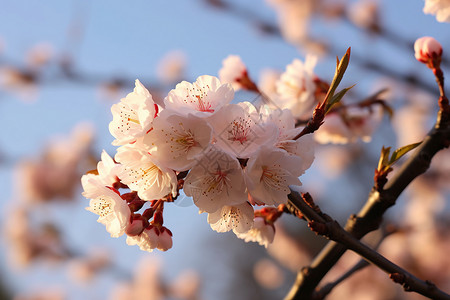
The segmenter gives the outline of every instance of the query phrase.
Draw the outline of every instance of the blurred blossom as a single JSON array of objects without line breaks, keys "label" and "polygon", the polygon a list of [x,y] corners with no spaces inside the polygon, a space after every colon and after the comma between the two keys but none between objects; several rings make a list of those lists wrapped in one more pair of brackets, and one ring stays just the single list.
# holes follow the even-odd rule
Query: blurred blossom
[{"label": "blurred blossom", "polygon": [[201,282],[200,278],[197,272],[190,270],[185,271],[175,278],[174,282],[171,283],[170,288],[170,294],[174,297],[178,299],[187,299],[194,300],[200,298],[199,293]]},{"label": "blurred blossom", "polygon": [[412,104],[411,105],[400,107],[396,112],[393,119],[393,127],[396,133],[397,137],[397,146],[403,146],[418,142],[422,140],[425,136],[427,132],[428,128],[427,124],[429,120],[430,112],[430,107],[426,105]]},{"label": "blurred blossom", "polygon": [[424,14],[430,14],[435,15],[438,22],[450,22],[450,0],[425,0],[425,4],[423,10]]},{"label": "blurred blossom", "polygon": [[69,262],[69,274],[74,281],[81,283],[89,283],[98,273],[102,271],[111,265],[111,259],[109,251],[105,249],[94,249],[84,257],[77,258],[73,259]]},{"label": "blurred blossom", "polygon": [[88,170],[88,167],[92,167],[90,159],[90,150],[93,137],[93,130],[91,125],[85,123],[81,123],[75,127],[70,136],[55,139],[49,143],[39,158],[34,160],[26,159],[22,161],[16,166],[15,177],[15,185],[16,197],[26,202],[44,202],[54,200],[68,200],[74,195],[75,189],[80,186],[79,178],[83,171]]},{"label": "blurred blossom", "polygon": [[377,105],[372,107],[350,107],[341,112],[330,113],[326,115],[324,123],[314,134],[314,137],[316,141],[322,144],[330,143],[335,144],[342,144],[353,143],[360,139],[365,142],[370,142],[372,135],[381,122],[383,115],[381,107]]},{"label": "blurred blossom", "polygon": [[430,178],[432,182],[428,182],[436,188],[440,190],[442,193],[446,193],[450,192],[450,151],[439,151],[433,158],[430,168],[431,168],[430,173]]},{"label": "blurred blossom", "polygon": [[110,294],[110,300],[147,300],[170,299],[174,298],[178,299],[195,300],[200,299],[199,295],[200,279],[197,273],[191,270],[182,273],[172,281],[168,282],[162,278],[162,273],[161,271],[162,263],[156,256],[146,256],[137,261],[132,282],[121,282],[115,285]]},{"label": "blurred blossom", "polygon": [[374,81],[372,86],[369,92],[369,95],[372,95],[379,92],[379,91],[384,90],[382,94],[383,98],[387,103],[391,104],[404,98],[405,96],[405,90],[408,89],[405,84],[392,78],[386,77],[381,77]]},{"label": "blurred blossom", "polygon": [[445,290],[450,287],[450,257],[447,255],[450,250],[450,242],[448,224],[445,223],[449,216],[449,212],[446,206],[446,199],[441,190],[434,185],[435,180],[429,181],[425,175],[416,179],[407,191],[407,199],[408,205],[404,207],[403,218],[395,218],[401,227],[406,228],[406,231],[397,233],[387,238],[382,244],[380,248],[380,252],[405,268],[411,270],[415,270],[415,275],[430,280]]},{"label": "blurred blossom", "polygon": [[326,147],[320,147],[316,154],[316,163],[322,175],[328,178],[334,178],[340,175],[354,159],[352,152],[348,147],[330,145]]},{"label": "blurred blossom", "polygon": [[120,282],[115,284],[109,294],[109,300],[141,300],[137,298],[134,298],[133,293],[133,287],[131,283],[125,282]]},{"label": "blurred blossom", "polygon": [[295,1],[283,0],[265,0],[277,11],[278,21],[283,36],[290,44],[298,45],[307,38],[308,34],[309,24],[310,19],[315,9],[315,5],[320,1],[310,0]]},{"label": "blurred blossom", "polygon": [[267,249],[269,254],[280,262],[280,264],[292,271],[296,272],[306,265],[310,262],[311,256],[304,247],[300,245],[292,238],[287,233],[282,226],[280,222],[276,222],[275,225],[276,230],[276,234],[273,243],[269,245]]},{"label": "blurred blossom", "polygon": [[11,211],[10,211],[4,225],[4,231],[5,237],[8,242],[8,252],[11,258],[11,262],[20,268],[27,266],[31,261],[35,255],[32,243],[32,233],[30,230],[30,226],[27,211],[23,208],[19,207]]},{"label": "blurred blossom", "polygon": [[26,56],[26,62],[30,67],[34,68],[38,68],[43,66],[50,62],[53,56],[53,52],[54,52],[52,45],[47,43],[41,43],[32,47],[28,52]]},{"label": "blurred blossom", "polygon": [[267,289],[277,289],[283,284],[284,280],[284,276],[283,272],[275,263],[270,260],[266,259],[260,259],[255,265],[253,270],[253,274],[257,282],[263,287]]},{"label": "blurred blossom", "polygon": [[[347,279],[334,288],[332,292],[328,295],[327,299],[336,300],[348,299],[369,300],[401,299],[396,294],[400,286],[394,284],[384,272],[372,266],[368,266]],[[334,280],[351,268],[359,261],[360,257],[353,252],[347,251],[325,278],[325,282]]]},{"label": "blurred blossom", "polygon": [[37,95],[37,88],[36,77],[33,73],[10,66],[0,67],[0,86],[7,91],[17,96],[23,100],[27,101],[31,101],[36,99]]},{"label": "blurred blossom", "polygon": [[133,289],[134,295],[133,299],[140,300],[148,299],[151,300],[164,299],[164,291],[161,277],[161,272],[162,262],[156,257],[147,256],[137,262],[136,268],[134,272],[133,283]]},{"label": "blurred blossom", "polygon": [[266,95],[271,99],[275,98],[276,92],[276,83],[279,79],[281,72],[273,69],[265,69],[261,71],[258,84],[258,88]]},{"label": "blurred blossom", "polygon": [[319,57],[322,57],[328,53],[329,47],[327,42],[328,41],[317,38],[308,37],[308,38],[303,41],[302,44],[302,48],[304,53],[315,53],[313,54]]},{"label": "blurred blossom", "polygon": [[187,62],[187,58],[185,53],[179,50],[176,51],[168,52],[160,61],[157,68],[157,76],[163,83],[170,84],[181,81],[185,76]]},{"label": "blurred blossom", "polygon": [[34,290],[36,291],[20,294],[14,297],[13,300],[62,300],[66,299],[66,293],[60,288],[45,287],[41,287],[40,290]]},{"label": "blurred blossom", "polygon": [[395,263],[399,265],[404,266],[410,265],[413,260],[413,258],[409,251],[405,251],[405,247],[408,245],[409,247],[408,238],[408,232],[403,233],[397,233],[387,237],[380,246],[378,250],[382,255],[388,258]]},{"label": "blurred blossom", "polygon": [[98,90],[99,97],[104,99],[106,100],[117,101],[118,98],[120,98],[122,89],[124,85],[124,83],[120,80],[113,80],[109,81],[103,82],[99,85]]},{"label": "blurred blossom", "polygon": [[431,182],[424,177],[420,177],[411,184],[411,188],[407,192],[409,197],[404,220],[402,221],[409,225],[426,228],[431,228],[438,224],[439,216],[442,212],[445,216],[445,198],[439,189]]},{"label": "blurred blossom", "polygon": [[379,30],[379,17],[378,13],[379,8],[379,4],[372,0],[361,0],[352,3],[349,8],[348,12],[348,16],[351,21],[357,26],[370,31],[375,32]]},{"label": "blurred blossom", "polygon": [[13,266],[19,268],[23,268],[27,266],[35,260],[39,258],[45,258],[54,261],[58,261],[69,256],[61,240],[59,231],[54,225],[47,223],[40,223],[31,222],[30,213],[25,209],[21,207],[17,207],[8,213],[4,228],[4,233],[7,240],[8,250]]}]

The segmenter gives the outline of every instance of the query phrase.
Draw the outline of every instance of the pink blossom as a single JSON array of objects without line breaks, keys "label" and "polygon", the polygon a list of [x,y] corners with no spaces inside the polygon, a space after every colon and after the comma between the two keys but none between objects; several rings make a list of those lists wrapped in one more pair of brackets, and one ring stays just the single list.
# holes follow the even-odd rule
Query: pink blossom
[{"label": "pink blossom", "polygon": [[438,22],[450,22],[450,0],[425,0],[425,4],[423,10],[424,14],[429,14],[436,15],[436,18]]},{"label": "pink blossom", "polygon": [[253,227],[249,231],[242,233],[237,234],[237,237],[246,241],[244,242],[256,242],[263,246],[267,248],[269,244],[273,242],[275,234],[275,229],[273,225],[265,221],[264,217],[254,217]]},{"label": "pink blossom", "polygon": [[242,61],[240,57],[236,55],[230,55],[222,61],[223,66],[219,71],[219,78],[222,83],[230,83],[235,91],[239,90],[243,87],[241,83],[242,78],[247,77],[247,69],[245,65]]},{"label": "pink blossom", "polygon": [[434,60],[439,59],[442,54],[442,47],[440,43],[435,39],[427,36],[417,39],[414,45],[415,54],[415,58],[419,61],[427,64]]},{"label": "pink blossom", "polygon": [[170,230],[163,226],[155,226],[151,225],[140,234],[141,235],[135,236],[128,236],[126,241],[128,245],[139,245],[140,249],[145,251],[152,252],[156,248],[162,251],[166,251],[171,248],[173,243],[172,240],[172,234]]}]

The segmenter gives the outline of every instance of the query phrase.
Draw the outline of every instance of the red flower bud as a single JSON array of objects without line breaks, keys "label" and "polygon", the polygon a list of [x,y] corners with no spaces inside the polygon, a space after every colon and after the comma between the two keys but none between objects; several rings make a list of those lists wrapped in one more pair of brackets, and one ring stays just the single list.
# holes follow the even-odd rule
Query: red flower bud
[{"label": "red flower bud", "polygon": [[415,58],[419,61],[426,64],[431,68],[436,68],[439,64],[441,60],[442,52],[442,47],[440,43],[435,39],[431,37],[424,37],[417,39],[414,45],[415,54]]}]

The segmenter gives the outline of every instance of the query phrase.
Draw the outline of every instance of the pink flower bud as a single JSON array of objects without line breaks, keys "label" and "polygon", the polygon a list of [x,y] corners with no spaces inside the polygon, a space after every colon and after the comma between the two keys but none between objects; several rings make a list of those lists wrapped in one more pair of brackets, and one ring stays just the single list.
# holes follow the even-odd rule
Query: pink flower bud
[{"label": "pink flower bud", "polygon": [[126,234],[129,236],[136,236],[142,233],[145,228],[145,222],[142,217],[140,218],[136,218],[132,220],[130,224],[129,223],[126,229]]},{"label": "pink flower bud", "polygon": [[170,230],[165,227],[162,227],[159,236],[157,248],[162,251],[166,251],[172,247],[173,243],[172,238],[172,234]]},{"label": "pink flower bud", "polygon": [[435,63],[439,63],[441,58],[442,52],[442,47],[440,43],[435,39],[431,37],[423,37],[418,39],[417,39],[414,45],[415,54],[415,58],[419,61],[428,65],[434,68],[435,67]]}]

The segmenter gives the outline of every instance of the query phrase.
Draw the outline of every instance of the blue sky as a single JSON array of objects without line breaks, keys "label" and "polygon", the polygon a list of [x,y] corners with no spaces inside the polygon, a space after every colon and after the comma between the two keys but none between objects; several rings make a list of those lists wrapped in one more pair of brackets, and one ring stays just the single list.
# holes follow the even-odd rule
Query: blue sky
[{"label": "blue sky", "polygon": [[[37,43],[50,43],[56,53],[72,53],[77,69],[87,73],[108,76],[119,75],[133,80],[137,78],[155,79],[157,62],[169,51],[178,50],[185,52],[188,60],[188,77],[193,78],[205,74],[216,75],[223,58],[230,54],[239,54],[247,65],[250,73],[257,75],[264,68],[282,69],[295,58],[304,58],[304,53],[279,39],[262,35],[246,21],[227,13],[208,8],[202,1],[149,1],[75,0],[71,1],[51,0],[16,0],[3,2],[0,14],[0,37],[4,45],[3,56],[0,56],[0,64],[6,60],[20,65],[27,51]],[[51,136],[67,134],[80,121],[92,122],[96,128],[98,154],[105,148],[113,155],[114,148],[109,144],[113,140],[108,131],[108,124],[111,120],[110,107],[112,103],[98,98],[96,86],[82,85],[71,83],[50,82],[39,88],[38,97],[32,102],[25,102],[6,92],[0,92],[0,127],[4,129],[0,137],[0,152],[11,160],[0,166],[0,181],[4,183],[4,193],[0,203],[3,208],[8,206],[12,198],[10,186],[12,163],[21,157],[34,157]],[[371,58],[397,70],[422,74],[428,71],[421,65],[414,62],[413,53],[369,39],[347,25],[338,23],[330,24],[321,19],[313,21],[311,28],[314,35],[329,41],[344,51],[349,46],[361,56]],[[163,254],[167,268],[167,274],[174,274],[185,268],[192,267],[199,261],[196,243],[202,243],[200,235],[206,235],[214,242],[221,237],[209,229],[204,216],[199,216],[193,206],[183,209],[176,207],[168,211],[167,222],[172,225],[175,238],[174,249]],[[423,0],[399,0],[395,1],[381,1],[384,25],[411,42],[420,36],[429,35],[436,37],[444,46],[444,52],[450,48],[449,24],[438,24],[434,17],[422,14]],[[134,248],[126,246],[124,239],[111,239],[100,225],[95,222],[95,217],[84,210],[81,196],[79,202],[52,212],[63,222],[66,218],[78,225],[68,228],[68,236],[78,248],[88,247],[91,243],[114,248],[122,265],[131,264],[136,257],[144,255]],[[51,269],[41,268],[34,276],[11,271],[3,258],[0,263],[14,287],[18,288],[18,280],[27,282],[26,290],[42,284],[42,280],[65,284],[65,280],[53,277]],[[356,84],[360,92],[369,90],[377,76],[360,72],[358,67],[351,64],[343,85]],[[236,1],[229,1],[249,8],[266,20],[275,23],[275,13],[262,0]],[[315,71],[323,78],[330,79],[334,71],[333,55],[343,56],[343,52],[333,54],[331,58],[320,61]],[[77,42],[67,36],[74,24],[81,24],[81,36]],[[91,299],[102,299],[105,295],[97,291]],[[6,211],[2,210],[0,222],[4,219]],[[431,77],[425,75],[427,82],[433,82]],[[183,255],[193,259],[182,260]],[[210,254],[213,261],[217,256]]]}]

